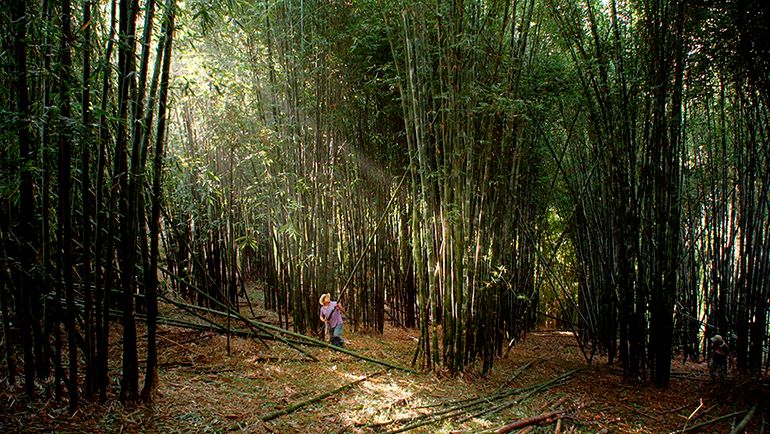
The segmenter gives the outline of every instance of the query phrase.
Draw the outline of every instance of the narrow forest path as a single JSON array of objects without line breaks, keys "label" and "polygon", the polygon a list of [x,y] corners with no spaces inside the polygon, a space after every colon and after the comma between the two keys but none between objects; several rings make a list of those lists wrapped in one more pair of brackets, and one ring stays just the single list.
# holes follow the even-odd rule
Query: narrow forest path
[{"label": "narrow forest path", "polygon": [[[672,387],[665,390],[623,383],[620,371],[601,362],[592,367],[586,366],[571,335],[557,332],[533,332],[515,346],[505,358],[498,360],[492,372],[484,378],[471,371],[456,377],[437,374],[414,374],[391,370],[327,349],[311,349],[316,362],[281,344],[269,342],[269,348],[254,339],[231,337],[229,357],[226,336],[163,326],[159,334],[161,378],[160,392],[154,406],[125,407],[113,400],[106,405],[86,404],[74,417],[66,414],[66,406],[50,402],[48,406],[26,406],[3,390],[0,431],[143,432],[363,433],[382,432],[478,432],[496,429],[516,420],[557,411],[548,425],[536,427],[534,432],[637,432],[646,433],[675,432],[738,411],[749,410],[750,398],[739,399],[732,386],[711,384],[704,364],[675,362]],[[411,361],[417,331],[387,327],[383,336],[347,332],[348,348],[363,354],[406,366]],[[740,423],[742,413],[706,427],[706,432],[730,432],[730,425]],[[284,415],[280,411],[346,385],[341,391]],[[749,427],[758,427],[762,414],[754,416]],[[688,423],[687,417],[698,409]]]}]

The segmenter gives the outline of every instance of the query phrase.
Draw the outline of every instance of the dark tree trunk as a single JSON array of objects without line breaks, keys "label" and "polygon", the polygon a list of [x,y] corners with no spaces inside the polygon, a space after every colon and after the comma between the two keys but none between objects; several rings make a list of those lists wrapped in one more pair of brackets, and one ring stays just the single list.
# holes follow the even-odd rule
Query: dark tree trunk
[{"label": "dark tree trunk", "polygon": [[63,0],[61,6],[61,22],[62,28],[59,73],[60,104],[61,108],[59,129],[59,172],[58,176],[59,196],[58,212],[59,238],[59,264],[61,264],[61,276],[65,291],[66,309],[64,320],[68,335],[69,372],[67,387],[69,394],[69,408],[72,413],[78,408],[78,360],[77,331],[75,327],[75,319],[76,315],[75,304],[73,265],[72,191],[71,173],[73,132],[70,126],[71,122],[70,90],[69,85],[71,77],[71,45],[72,41],[70,0]]},{"label": "dark tree trunk", "polygon": [[[160,213],[161,201],[161,187],[167,114],[167,104],[172,46],[173,42],[175,4],[174,0],[166,0],[166,18],[163,24],[163,32],[159,44],[158,57],[162,57],[163,61],[158,110],[158,122],[156,136],[152,191],[152,211],[150,223],[150,258],[149,283],[146,294],[147,300],[147,316],[148,338],[147,363],[144,387],[142,393],[144,399],[149,400],[153,391],[157,386],[158,379],[157,370],[156,325],[157,315],[157,291],[158,287],[157,272],[157,266],[159,255]],[[159,52],[162,46],[163,52]]]},{"label": "dark tree trunk", "polygon": [[[8,381],[11,386],[15,386],[16,382],[16,356],[13,344],[11,338],[11,325],[8,302],[9,302],[7,293],[11,282],[8,281],[7,276],[5,272],[0,272],[0,308],[2,315],[4,351],[5,359],[8,372]],[[3,254],[7,251],[3,244]]]},{"label": "dark tree trunk", "polygon": [[[48,270],[54,265],[51,257],[53,241],[52,239],[50,218],[52,214],[51,203],[51,181],[53,168],[51,146],[51,139],[52,115],[53,109],[51,96],[56,78],[51,66],[52,52],[52,47],[56,45],[52,40],[52,32],[44,32],[43,68],[46,77],[41,82],[42,106],[42,124],[40,134],[40,140],[41,148],[46,152],[40,152],[41,184],[40,212],[41,219],[40,237],[41,235],[40,254],[43,269]],[[58,320],[54,315],[56,309],[50,293],[53,287],[51,278],[56,273],[48,272],[43,272],[39,282],[42,288],[37,294],[43,298],[40,303],[34,303],[32,307],[33,325],[33,337],[35,341],[35,354],[38,377],[48,378],[50,374],[51,362],[55,362],[58,356],[53,352],[49,338],[52,334],[52,328]],[[50,0],[42,0],[42,22],[50,24],[53,7]]]},{"label": "dark tree trunk", "polygon": [[[109,338],[109,312],[111,304],[110,290],[112,286],[112,269],[113,237],[111,232],[112,222],[113,195],[107,192],[105,180],[107,163],[107,149],[109,140],[108,107],[111,71],[110,62],[113,50],[115,30],[116,0],[112,0],[110,11],[110,29],[106,45],[105,54],[102,60],[102,82],[99,125],[98,151],[95,192],[96,222],[94,246],[95,254],[94,268],[95,272],[94,284],[95,290],[96,341],[95,345],[96,355],[95,382],[102,402],[106,402],[109,385],[108,370]],[[105,203],[105,194],[108,198]]]},{"label": "dark tree trunk", "polygon": [[[122,218],[120,224],[120,245],[119,258],[121,262],[121,292],[123,312],[123,360],[120,398],[125,401],[134,401],[138,396],[138,360],[136,340],[136,325],[134,315],[134,290],[136,283],[134,276],[136,261],[136,209],[132,206],[136,203],[133,185],[136,183],[129,179],[127,156],[129,109],[130,97],[135,94],[136,79],[134,62],[136,17],[138,12],[138,2],[134,0],[120,0],[118,66],[119,75],[118,98],[118,120],[116,136],[113,194],[119,194],[119,214]],[[138,159],[138,154],[132,157],[132,169],[137,168],[138,162],[134,164],[134,158]],[[114,191],[117,185],[120,191]]]},{"label": "dark tree trunk", "polygon": [[91,186],[91,148],[94,143],[90,104],[91,100],[91,39],[93,24],[91,20],[91,0],[83,0],[83,9],[82,30],[83,36],[82,43],[83,59],[81,108],[82,112],[81,173],[82,217],[82,257],[82,275],[81,279],[84,302],[84,315],[85,392],[86,398],[91,398],[95,392],[96,378],[95,366],[96,352],[94,329],[93,278],[91,265],[93,254],[92,219],[95,219]]},{"label": "dark tree trunk", "polygon": [[15,296],[23,349],[24,361],[25,386],[28,395],[35,395],[35,367],[34,363],[32,331],[35,326],[31,313],[32,305],[38,303],[34,281],[27,272],[35,261],[35,205],[32,168],[34,160],[33,141],[30,129],[31,115],[27,77],[27,43],[26,39],[27,13],[25,0],[11,0],[11,20],[14,32],[13,43],[15,70],[13,76],[13,87],[15,95],[17,116],[21,119],[17,135],[19,150],[20,182],[18,215],[20,224],[20,265],[26,269],[15,269],[17,292]]},{"label": "dark tree trunk", "polygon": [[649,354],[652,382],[659,387],[669,386],[672,350],[674,301],[677,288],[677,270],[680,253],[679,227],[680,213],[679,187],[680,183],[680,160],[681,112],[684,66],[684,5],[680,2],[654,2],[647,6],[645,21],[650,53],[648,84],[652,88],[650,136],[648,140],[647,167],[648,172],[647,195],[645,214],[651,237],[642,241],[648,243],[648,269],[645,278],[650,290],[650,327]]}]

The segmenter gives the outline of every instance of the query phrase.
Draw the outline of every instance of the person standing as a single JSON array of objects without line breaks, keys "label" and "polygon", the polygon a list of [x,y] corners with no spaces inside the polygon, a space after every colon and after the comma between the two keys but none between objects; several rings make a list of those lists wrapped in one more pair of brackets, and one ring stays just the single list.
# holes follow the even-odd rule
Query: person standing
[{"label": "person standing", "polygon": [[710,372],[712,379],[724,380],[727,374],[727,371],[730,354],[730,350],[728,346],[720,335],[716,335],[711,338],[712,344],[712,352],[711,357]]},{"label": "person standing", "polygon": [[325,324],[330,336],[331,343],[336,346],[340,347],[344,347],[344,342],[342,338],[343,328],[343,315],[345,311],[340,303],[336,301],[331,301],[330,293],[325,293],[320,296],[319,303],[321,304],[320,315],[320,319]]}]

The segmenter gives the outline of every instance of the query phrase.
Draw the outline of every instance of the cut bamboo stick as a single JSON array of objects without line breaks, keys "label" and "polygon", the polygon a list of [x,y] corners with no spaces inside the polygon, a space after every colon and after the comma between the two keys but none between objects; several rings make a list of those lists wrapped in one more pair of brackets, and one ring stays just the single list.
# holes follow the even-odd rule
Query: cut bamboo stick
[{"label": "cut bamboo stick", "polygon": [[495,434],[505,434],[515,430],[537,424],[551,423],[556,420],[560,419],[564,413],[563,411],[554,411],[527,418],[518,420],[495,430]]},{"label": "cut bamboo stick", "polygon": [[692,431],[697,430],[704,427],[729,418],[746,413],[745,409],[744,411],[740,411],[731,413],[721,416],[715,418],[687,428],[682,431],[683,433]]}]

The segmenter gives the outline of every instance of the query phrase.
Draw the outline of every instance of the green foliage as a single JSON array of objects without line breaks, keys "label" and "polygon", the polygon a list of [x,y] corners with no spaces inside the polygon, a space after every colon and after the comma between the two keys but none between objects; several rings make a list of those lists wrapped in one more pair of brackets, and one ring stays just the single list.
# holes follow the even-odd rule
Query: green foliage
[{"label": "green foliage", "polygon": [[[645,14],[654,13],[649,4],[567,0],[524,2],[361,1],[345,2],[193,2],[185,5],[188,22],[180,36],[172,143],[179,171],[167,182],[179,211],[192,204],[214,222],[237,216],[235,242],[241,250],[268,252],[276,298],[291,297],[295,327],[311,326],[312,316],[302,303],[322,291],[340,290],[364,243],[373,233],[401,247],[396,251],[378,239],[374,262],[408,264],[411,269],[389,270],[387,279],[396,282],[400,273],[413,273],[416,293],[441,318],[449,336],[440,351],[471,344],[459,335],[497,314],[513,335],[535,324],[528,316],[537,309],[566,318],[601,350],[615,326],[597,320],[589,305],[604,306],[610,322],[625,291],[636,291],[640,230],[655,224],[640,223],[641,189],[646,188],[641,162],[648,154],[651,96],[657,85],[648,72],[656,49]],[[731,133],[739,122],[740,91],[729,87],[730,80],[743,86],[763,66],[764,43],[726,23],[743,23],[755,30],[759,25],[755,17],[737,17],[736,3],[694,5],[683,24],[687,34],[682,160],[681,197],[687,213],[681,221],[695,223],[714,210],[717,194],[708,185],[732,185],[738,180],[741,136]],[[355,296],[370,297],[381,269],[357,270]],[[409,185],[400,192],[384,226],[375,229],[400,175],[406,171]],[[620,255],[631,255],[626,277],[618,271]],[[753,41],[758,51],[744,51],[741,41]],[[387,287],[376,296],[379,303],[392,289]],[[526,318],[520,330],[511,316]],[[471,302],[477,288],[487,291]],[[751,68],[737,66],[746,59]]]}]

